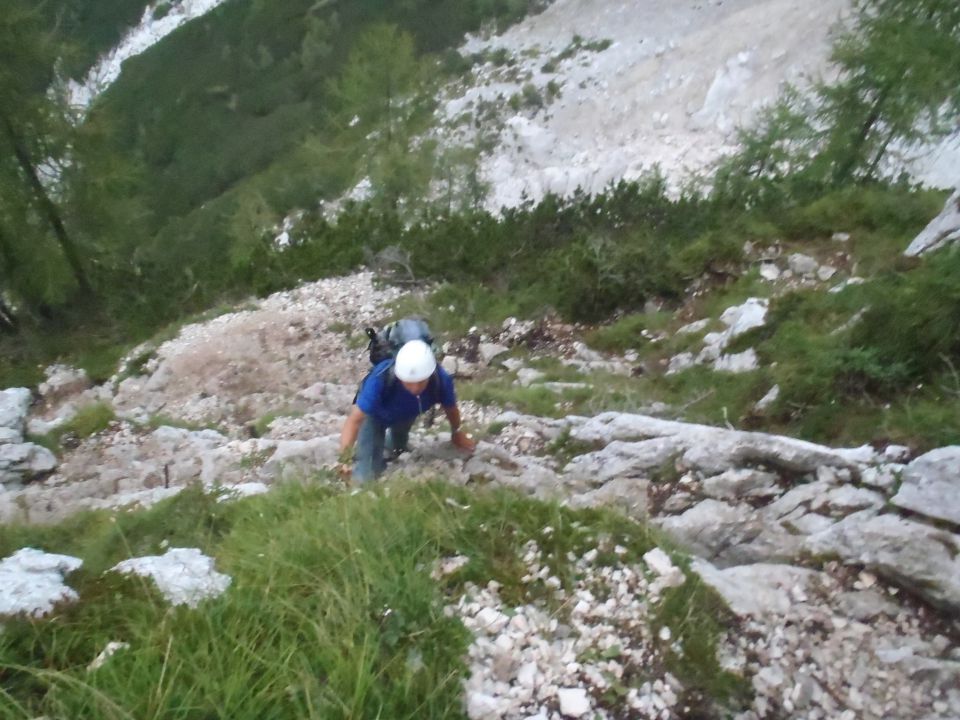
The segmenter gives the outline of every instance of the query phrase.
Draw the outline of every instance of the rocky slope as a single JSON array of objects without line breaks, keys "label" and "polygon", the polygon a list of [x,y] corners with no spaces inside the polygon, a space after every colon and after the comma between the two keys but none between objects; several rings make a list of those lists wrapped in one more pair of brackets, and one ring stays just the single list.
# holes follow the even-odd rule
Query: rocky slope
[{"label": "rocky slope", "polygon": [[[455,452],[441,427],[417,429],[414,449],[390,470],[417,477],[443,476],[453,483],[495,483],[580,506],[611,505],[658,527],[697,558],[689,569],[718,590],[738,619],[721,648],[725,664],[747,677],[756,696],[749,717],[956,717],[960,712],[960,651],[954,619],[960,611],[960,447],[942,448],[915,458],[903,447],[837,449],[789,438],[620,413],[548,419],[464,403],[466,422],[476,431],[493,426],[470,459]],[[81,508],[149,504],[195,482],[260,493],[283,478],[301,477],[334,463],[339,427],[367,363],[358,330],[384,313],[399,291],[377,288],[370,273],[305,285],[212,320],[184,327],[172,341],[134,351],[116,379],[93,389],[81,374],[54,368],[33,404],[28,390],[7,390],[0,403],[1,520],[54,522]],[[686,574],[657,555],[611,579],[614,605],[591,599],[584,584],[568,601],[585,603],[564,640],[535,607],[505,609],[494,588],[477,588],[454,608],[477,633],[465,702],[471,717],[581,717],[616,667],[575,663],[578,643],[623,642],[639,657],[654,652],[655,639],[616,630],[642,621],[646,606],[656,602],[656,583],[684,583]],[[536,328],[530,323],[510,322],[495,336],[452,343],[446,365],[471,373],[508,375],[535,384],[537,375],[518,358],[497,362],[506,348],[534,342]],[[48,430],[90,402],[109,402],[118,417],[104,432],[72,442],[59,458],[23,440],[24,430]],[[683,717],[677,679],[664,676],[609,717]],[[588,376],[596,369],[630,372],[629,358],[604,357],[573,340],[564,358]],[[531,547],[529,561],[532,577],[544,571]],[[584,583],[601,571],[583,558]],[[516,612],[508,623],[486,621]]]},{"label": "rocky slope", "polygon": [[[480,53],[488,58],[467,80],[444,89],[441,98],[439,138],[455,148],[476,141],[474,124],[496,118],[490,151],[481,156],[480,173],[491,189],[486,205],[493,211],[543,197],[548,192],[566,196],[578,189],[593,194],[622,179],[632,180],[657,165],[676,188],[693,175],[707,172],[717,159],[736,150],[736,128],[748,126],[761,107],[775,100],[786,82],[802,88],[814,79],[831,75],[827,61],[833,28],[850,10],[847,0],[831,0],[810,5],[796,0],[719,0],[666,3],[611,0],[556,0],[544,11],[495,36],[470,38],[460,50],[465,55]],[[956,166],[960,153],[960,135],[929,145],[891,149],[888,170],[893,177],[903,169],[929,186],[951,188],[957,184]]]}]

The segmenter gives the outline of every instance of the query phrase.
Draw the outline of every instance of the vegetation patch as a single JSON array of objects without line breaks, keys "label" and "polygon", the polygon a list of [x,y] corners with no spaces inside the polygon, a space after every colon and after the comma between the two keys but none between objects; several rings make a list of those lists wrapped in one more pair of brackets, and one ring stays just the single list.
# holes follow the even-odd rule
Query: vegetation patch
[{"label": "vegetation patch", "polygon": [[[551,572],[569,586],[576,571],[571,559],[601,546],[599,562],[634,563],[660,540],[652,531],[612,512],[574,511],[507,492],[394,482],[357,495],[335,494],[321,484],[288,483],[265,495],[223,504],[216,495],[193,487],[147,511],[81,514],[56,527],[9,526],[0,527],[0,552],[5,556],[26,545],[83,558],[85,566],[67,579],[81,597],[44,620],[7,619],[0,640],[0,675],[5,690],[0,705],[11,717],[61,716],[166,718],[187,704],[199,712],[234,717],[333,717],[449,718],[463,716],[462,686],[469,635],[457,619],[445,614],[444,605],[458,597],[466,583],[501,582],[503,599],[513,605],[544,601],[553,589],[522,581],[524,546],[535,539]],[[119,561],[132,556],[163,553],[167,547],[197,547],[215,558],[217,570],[233,577],[227,593],[194,609],[168,607],[148,580],[102,573]],[[684,659],[671,668],[689,687],[720,693],[727,676],[709,654],[685,650],[714,643],[721,627],[713,597],[691,576],[688,589],[668,590],[659,621],[683,632]],[[110,640],[130,643],[129,649],[112,657],[102,669],[90,673],[85,668]],[[436,581],[430,572],[440,558],[460,555],[470,559],[457,573]],[[608,549],[622,545],[622,555]]]},{"label": "vegetation patch", "polygon": [[304,413],[301,411],[287,408],[268,413],[258,418],[250,425],[250,429],[255,437],[262,437],[266,435],[270,432],[270,425],[277,419],[281,417],[301,417]]},{"label": "vegetation patch", "polygon": [[72,418],[43,436],[31,436],[30,440],[46,447],[56,454],[61,452],[65,441],[69,438],[74,443],[105,430],[116,418],[113,408],[109,403],[97,402],[80,407]]},{"label": "vegetation patch", "polygon": [[648,329],[649,319],[645,314],[629,314],[608,325],[599,327],[587,333],[585,339],[589,346],[598,350],[606,352],[622,352],[632,349],[640,348],[649,341],[642,333]]}]

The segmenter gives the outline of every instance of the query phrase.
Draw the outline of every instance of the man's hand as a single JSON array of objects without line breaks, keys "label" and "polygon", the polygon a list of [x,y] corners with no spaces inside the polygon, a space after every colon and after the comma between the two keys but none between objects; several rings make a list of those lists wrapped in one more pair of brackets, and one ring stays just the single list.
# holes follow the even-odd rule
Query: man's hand
[{"label": "man's hand", "polygon": [[338,476],[345,481],[349,481],[352,475],[352,469],[354,453],[354,448],[352,445],[340,449],[336,463],[333,469]]},{"label": "man's hand", "polygon": [[476,443],[471,435],[460,429],[458,429],[451,434],[451,442],[459,449],[466,452],[471,453],[476,449]]}]

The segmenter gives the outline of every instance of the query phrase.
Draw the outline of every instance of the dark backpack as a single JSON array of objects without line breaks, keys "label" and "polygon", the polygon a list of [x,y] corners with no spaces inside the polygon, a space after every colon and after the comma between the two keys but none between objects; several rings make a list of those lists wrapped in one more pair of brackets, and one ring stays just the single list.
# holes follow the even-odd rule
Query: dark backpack
[{"label": "dark backpack", "polygon": [[434,340],[431,332],[426,322],[418,318],[404,318],[386,326],[379,332],[367,327],[365,331],[369,338],[368,349],[369,358],[372,365],[376,365],[384,360],[395,358],[396,354],[405,343],[414,340],[422,340],[432,347]]}]

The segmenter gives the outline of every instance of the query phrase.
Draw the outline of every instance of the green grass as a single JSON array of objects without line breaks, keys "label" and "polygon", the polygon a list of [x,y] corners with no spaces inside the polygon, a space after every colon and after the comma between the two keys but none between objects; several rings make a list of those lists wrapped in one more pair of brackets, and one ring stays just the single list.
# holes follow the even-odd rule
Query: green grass
[{"label": "green grass", "polygon": [[630,349],[637,349],[649,342],[640,332],[649,329],[650,321],[646,314],[629,314],[608,325],[599,327],[587,333],[585,340],[590,347],[606,352],[623,352]]},{"label": "green grass", "polygon": [[303,411],[296,410],[289,408],[285,408],[272,412],[268,413],[256,419],[252,425],[252,429],[255,433],[255,437],[262,437],[269,433],[271,423],[279,417],[300,417],[304,414]]},{"label": "green grass", "polygon": [[[465,583],[502,582],[501,596],[509,605],[548,600],[553,591],[539,583],[523,583],[523,546],[535,539],[553,573],[569,588],[576,574],[570,559],[599,546],[601,564],[621,562],[612,545],[625,546],[624,562],[635,562],[661,539],[654,532],[619,515],[600,510],[574,511],[507,492],[394,482],[357,495],[337,494],[322,483],[288,483],[265,495],[225,504],[196,487],[147,511],[81,514],[56,527],[0,526],[0,557],[27,545],[83,558],[84,566],[68,580],[82,598],[42,620],[7,619],[0,640],[0,715],[6,718],[63,717],[152,719],[177,717],[284,718],[463,718],[462,690],[468,634],[456,618],[445,616],[443,606],[462,592]],[[709,693],[718,700],[734,696],[732,678],[721,671],[712,652],[724,618],[715,597],[692,576],[682,589],[668,590],[653,622],[670,625],[688,651],[666,663],[693,693]],[[169,608],[146,579],[102,574],[115,563],[133,555],[162,553],[166,547],[197,547],[216,558],[217,570],[233,577],[227,593],[194,609]],[[429,577],[434,561],[457,553],[471,558],[466,567],[438,582]],[[131,644],[99,670],[88,674],[86,665],[113,639]]]},{"label": "green grass", "polygon": [[574,458],[578,456],[598,449],[591,443],[583,441],[579,441],[573,438],[569,427],[565,427],[557,437],[547,445],[547,451],[556,459],[558,467],[564,467]]},{"label": "green grass", "polygon": [[34,436],[29,439],[46,447],[56,454],[61,453],[61,443],[64,437],[69,434],[81,439],[91,436],[107,428],[110,423],[117,418],[110,404],[103,402],[97,402],[80,407],[75,416],[50,432],[42,436]]},{"label": "green grass", "polygon": [[[735,375],[719,374],[702,366],[671,376],[657,374],[637,377],[629,377],[602,372],[582,375],[567,367],[562,374],[547,371],[547,381],[584,382],[588,387],[565,389],[556,393],[539,384],[523,387],[514,384],[509,378],[497,377],[460,382],[457,386],[458,397],[487,405],[491,405],[514,410],[527,414],[558,418],[570,415],[590,416],[608,411],[627,412],[641,412],[657,401],[669,405],[667,416],[676,419],[722,426],[729,422],[739,427],[748,416],[751,406],[763,396],[772,384],[766,371]],[[535,368],[538,364],[553,365],[556,361],[531,362]]]},{"label": "green grass", "polygon": [[558,406],[559,395],[539,384],[528,387],[515,386],[510,379],[498,378],[492,380],[457,384],[457,392],[460,399],[473,401],[483,405],[491,405],[516,410],[523,413],[547,417],[559,417],[563,414]]}]

